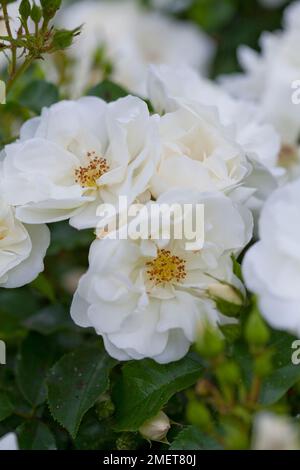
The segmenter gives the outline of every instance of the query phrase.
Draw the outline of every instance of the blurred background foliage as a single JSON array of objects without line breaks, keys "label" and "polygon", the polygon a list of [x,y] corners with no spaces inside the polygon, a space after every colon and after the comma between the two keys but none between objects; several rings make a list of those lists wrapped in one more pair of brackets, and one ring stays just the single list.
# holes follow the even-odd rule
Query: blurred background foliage
[{"label": "blurred background foliage", "polygon": [[[164,9],[178,18],[191,21],[200,27],[215,39],[217,47],[217,53],[211,74],[212,78],[225,73],[231,73],[239,70],[236,54],[237,47],[243,44],[247,45],[255,49],[259,49],[259,37],[263,31],[273,31],[281,27],[282,15],[284,8],[292,1],[286,1],[281,8],[266,8],[258,0],[171,0]],[[150,6],[151,0],[145,0],[144,3]]]},{"label": "blurred background foliage", "polygon": [[[178,19],[190,21],[197,25],[211,36],[215,40],[217,48],[217,54],[211,72],[211,77],[214,78],[221,74],[234,72],[240,70],[236,55],[236,51],[239,46],[243,44],[247,45],[255,49],[259,49],[259,37],[263,31],[273,31],[281,28],[283,10],[294,1],[292,0],[282,1],[280,7],[275,8],[267,7],[268,0],[263,1],[255,0],[137,0],[147,8],[152,9],[156,6],[160,6],[161,11]],[[78,2],[81,0],[65,0],[65,4]]]}]

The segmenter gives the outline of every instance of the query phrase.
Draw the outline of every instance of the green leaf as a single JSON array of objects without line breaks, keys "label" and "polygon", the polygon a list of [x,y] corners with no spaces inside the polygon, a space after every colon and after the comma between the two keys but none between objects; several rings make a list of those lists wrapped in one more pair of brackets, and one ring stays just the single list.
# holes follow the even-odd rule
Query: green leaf
[{"label": "green leaf", "polygon": [[88,89],[87,95],[97,96],[98,97],[108,102],[111,102],[128,95],[128,91],[127,91],[121,87],[114,83],[108,80],[104,80],[99,84],[89,90]]},{"label": "green leaf", "polygon": [[236,276],[243,282],[243,280],[242,269],[240,264],[237,260],[233,254],[231,257],[233,265],[233,271]]},{"label": "green leaf", "polygon": [[243,305],[239,305],[232,303],[220,298],[214,298],[216,305],[218,311],[224,315],[231,318],[235,318],[240,316],[243,310]]},{"label": "green leaf", "polygon": [[238,340],[241,336],[241,333],[242,331],[240,323],[236,324],[232,324],[222,325],[221,324],[220,329],[224,335],[228,343],[233,343]]},{"label": "green leaf", "polygon": [[52,369],[49,374],[48,383],[48,399],[50,410],[54,418],[75,438],[77,434],[79,426],[84,415],[95,403],[99,396],[106,391],[109,385],[109,372],[117,362],[111,358],[103,351],[99,348],[95,347],[86,347],[64,356]]},{"label": "green leaf", "polygon": [[68,328],[73,326],[69,313],[67,313],[61,305],[57,304],[56,305],[52,305],[43,309],[36,314],[28,318],[24,322],[24,326],[30,330],[32,330],[44,335],[50,335],[57,332]]},{"label": "green leaf", "polygon": [[56,450],[56,444],[55,439],[53,435],[47,426],[43,423],[39,421],[28,421],[21,425],[17,430],[19,445],[22,450]]},{"label": "green leaf", "polygon": [[46,277],[44,274],[40,274],[36,280],[31,283],[31,286],[37,290],[45,297],[53,303],[55,302],[56,298],[55,292],[53,287],[51,283]]},{"label": "green leaf", "polygon": [[216,440],[209,436],[205,434],[199,429],[195,426],[186,426],[183,430],[179,432],[170,447],[170,450],[221,450],[222,448],[220,444]]},{"label": "green leaf", "polygon": [[82,422],[79,429],[78,434],[74,442],[75,446],[78,450],[110,450],[115,447],[115,442],[117,438],[117,434],[113,433],[112,427],[110,421],[102,421],[101,423],[92,410],[87,413]]},{"label": "green leaf", "polygon": [[261,389],[259,401],[262,404],[268,406],[274,404],[280,400],[288,390],[296,384],[296,382],[300,381],[300,367],[292,364],[279,369],[278,369],[269,376],[266,379]]},{"label": "green leaf", "polygon": [[215,32],[216,29],[220,29],[229,24],[233,17],[235,13],[235,6],[233,5],[231,0],[224,0],[221,2],[217,0],[199,0],[196,2],[194,2],[190,11],[190,15],[193,21],[199,24],[203,28],[207,31],[211,32]]},{"label": "green leaf", "polygon": [[47,107],[59,101],[59,93],[57,88],[54,84],[41,80],[34,80],[27,85],[22,91],[18,97],[18,103],[27,108],[33,111],[39,115],[43,107]]},{"label": "green leaf", "polygon": [[25,319],[33,314],[36,310],[40,308],[36,298],[29,289],[22,288],[20,289],[0,289],[0,339],[5,340],[13,339],[21,337],[22,338],[26,334],[23,324]]},{"label": "green leaf", "polygon": [[[293,351],[291,347],[295,339],[294,337],[282,332],[278,332],[272,331],[271,339],[268,345],[268,351],[273,352],[273,372],[264,378],[261,388],[259,400],[260,404],[268,406],[273,404],[280,400],[290,388],[294,386],[300,379],[300,367],[292,364],[292,355]],[[238,342],[233,346],[233,357],[237,357],[248,387],[249,387],[253,379],[253,358],[245,344]]]},{"label": "green leaf", "polygon": [[272,405],[281,399],[289,389],[295,385],[300,379],[300,367],[292,363],[292,345],[295,340],[294,337],[282,332],[277,332],[273,334],[271,346],[274,351],[273,363],[275,369],[272,374],[267,377],[262,384],[259,401],[264,405]]},{"label": "green leaf", "polygon": [[19,388],[25,398],[31,405],[35,407],[41,404],[46,400],[47,394],[45,380],[49,369],[55,361],[57,352],[56,351],[57,347],[55,342],[36,333],[30,333],[23,342],[17,360],[16,377]]},{"label": "green leaf", "polygon": [[0,392],[0,421],[2,421],[9,417],[13,412],[13,406],[8,396],[5,392],[1,391]]},{"label": "green leaf", "polygon": [[175,393],[185,389],[195,383],[204,370],[198,357],[190,354],[183,359],[177,362],[161,365],[152,360],[146,360],[128,363],[123,367],[122,376],[115,388],[113,397],[116,408],[116,429],[120,431],[136,431],[148,419],[156,415]]},{"label": "green leaf", "polygon": [[58,254],[62,251],[71,251],[83,247],[89,247],[92,242],[95,238],[92,230],[81,230],[79,231],[73,228],[66,222],[54,223],[51,227],[51,245],[48,251],[48,255],[53,256]]}]

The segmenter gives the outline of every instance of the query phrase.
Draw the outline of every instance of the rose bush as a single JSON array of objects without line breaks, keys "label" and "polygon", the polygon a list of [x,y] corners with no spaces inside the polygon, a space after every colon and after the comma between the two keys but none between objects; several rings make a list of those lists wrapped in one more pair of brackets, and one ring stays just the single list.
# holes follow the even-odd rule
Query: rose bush
[{"label": "rose bush", "polygon": [[[220,2],[118,1],[12,1],[0,0],[1,18],[0,73],[7,86],[6,104],[0,107],[0,450],[149,450],[149,440],[154,450],[247,449],[299,449],[300,370],[293,360],[300,330],[299,282],[299,107],[292,102],[293,82],[300,79],[300,63],[297,54],[300,2],[283,7],[283,2],[252,2],[226,1],[226,7],[218,8]],[[204,232],[203,243],[192,244],[188,232],[177,233],[181,223],[196,219],[192,233]],[[126,220],[120,198],[136,211]],[[160,207],[177,207],[169,216],[150,210]],[[239,67],[234,52],[244,43],[239,56],[243,71]],[[261,14],[263,30],[256,21]],[[261,52],[252,52],[261,42]],[[175,212],[188,206],[190,212]]]}]

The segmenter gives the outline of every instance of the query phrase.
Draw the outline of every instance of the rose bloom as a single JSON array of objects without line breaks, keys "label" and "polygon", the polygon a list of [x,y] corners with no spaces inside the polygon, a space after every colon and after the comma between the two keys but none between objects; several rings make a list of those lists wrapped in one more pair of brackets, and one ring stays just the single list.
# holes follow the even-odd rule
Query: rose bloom
[{"label": "rose bloom", "polygon": [[252,450],[300,450],[300,437],[297,425],[290,419],[285,416],[281,416],[268,412],[260,412],[255,417],[252,441]]},{"label": "rose bloom", "polygon": [[10,204],[16,206],[17,217],[24,222],[33,224],[45,222],[54,222],[69,219],[71,224],[77,228],[95,227],[97,222],[96,212],[99,204],[104,203],[117,204],[119,195],[127,196],[129,205],[146,189],[155,168],[157,148],[155,117],[151,118],[146,104],[138,98],[128,97],[109,104],[96,97],[86,97],[76,101],[63,101],[43,110],[42,115],[25,123],[21,130],[20,139],[15,143],[6,146],[3,164],[3,185],[5,196]]},{"label": "rose bloom", "polygon": [[300,225],[300,209],[299,205],[300,195],[300,180],[283,187],[274,192],[263,208],[259,225],[260,241],[253,246],[246,254],[243,265],[244,278],[249,289],[257,295],[262,314],[272,327],[300,335],[300,314],[299,310],[300,298],[299,286],[300,278],[300,252],[299,247]]},{"label": "rose bloom", "polygon": [[[271,125],[265,122],[259,107],[247,101],[233,98],[215,83],[201,77],[192,69],[184,66],[177,68],[164,66],[152,66],[148,78],[148,93],[153,106],[159,113],[172,112],[176,113],[164,115],[161,121],[161,134],[164,143],[162,161],[153,180],[152,190],[155,194],[168,187],[196,187],[206,190],[216,189],[224,191],[236,199],[247,204],[257,219],[264,202],[278,186],[281,179],[285,177],[285,170],[279,167],[280,140],[279,136]],[[173,136],[168,128],[172,128]]]},{"label": "rose bloom", "polygon": [[159,125],[161,144],[161,157],[158,162],[156,171],[151,181],[150,190],[154,197],[157,197],[169,189],[191,189],[205,191],[224,191],[232,189],[243,183],[244,179],[251,173],[251,166],[243,150],[236,142],[226,128],[222,126],[218,116],[211,107],[196,105],[192,107],[183,107],[171,113],[167,113],[161,118]]},{"label": "rose bloom", "polygon": [[268,123],[264,121],[259,107],[242,99],[235,99],[217,84],[200,76],[196,71],[187,66],[175,67],[162,65],[160,66],[151,66],[148,76],[148,94],[153,106],[160,114],[176,110],[183,106],[201,105],[214,107],[218,114],[222,125],[228,129],[228,135],[232,135],[236,141],[250,158],[258,162],[273,172],[278,162],[280,147],[280,139],[274,128]]},{"label": "rose bloom", "polygon": [[150,12],[139,7],[136,1],[84,1],[64,9],[60,18],[61,25],[71,29],[83,23],[82,34],[78,37],[68,53],[74,64],[72,75],[76,77],[72,91],[72,95],[77,97],[89,86],[97,83],[103,78],[101,74],[101,65],[97,64],[97,55],[101,55],[112,65],[113,73],[113,80],[134,93],[144,96],[146,92],[146,81],[148,65],[152,63],[162,63],[178,65],[184,63],[197,68],[204,73],[208,72],[208,67],[214,53],[214,46],[212,40],[191,23],[174,20],[157,12]]},{"label": "rose bloom", "polygon": [[300,25],[300,1],[295,1],[285,9],[284,16],[284,25],[286,29],[294,29],[299,31]]},{"label": "rose bloom", "polygon": [[20,221],[16,219],[14,209],[0,198],[0,287],[14,288],[20,287],[33,281],[44,268],[43,261],[50,243],[50,233],[46,225],[23,225]]},{"label": "rose bloom", "polygon": [[2,450],[7,451],[18,450],[18,444],[16,435],[14,433],[10,433],[0,438],[0,451]]},{"label": "rose bloom", "polygon": [[[228,193],[234,191],[239,194],[238,198],[246,198],[253,194],[254,190],[246,187],[246,181],[253,171],[253,165],[248,158],[246,144],[240,144],[243,138],[249,142],[249,156],[251,146],[255,146],[252,128],[248,130],[252,138],[248,140],[247,131],[241,132],[239,143],[230,116],[236,109],[231,98],[209,82],[201,80],[193,70],[183,67],[176,69],[166,66],[152,67],[149,77],[148,85],[151,102],[156,110],[162,114],[160,121],[158,121],[161,145],[161,156],[151,182],[150,189],[153,196],[157,197],[169,189],[191,189],[205,191],[220,191]],[[261,136],[257,140],[259,148],[263,146],[261,128],[257,125],[258,132]],[[271,148],[270,155],[276,148],[276,134],[274,143],[266,146],[267,152]],[[262,131],[264,136],[273,137],[272,129],[267,128]],[[215,104],[220,103],[220,110]]]},{"label": "rose bloom", "polygon": [[273,125],[281,137],[281,144],[280,165],[285,167],[288,171],[288,175],[292,178],[298,177],[300,173],[300,160],[298,142],[300,134],[300,106],[293,103],[292,97],[293,93],[292,84],[300,78],[300,59],[297,51],[300,38],[300,29],[296,27],[299,15],[293,15],[300,10],[297,4],[287,11],[285,23],[287,29],[273,33],[264,32],[260,38],[261,54],[245,46],[240,47],[238,53],[240,63],[245,73],[222,77],[222,81],[226,89],[235,96],[257,102],[265,119]]},{"label": "rose bloom", "polygon": [[[186,354],[190,346],[208,323],[215,326],[233,321],[217,312],[216,306],[209,293],[210,286],[218,283],[229,284],[242,291],[243,287],[233,271],[231,254],[238,254],[251,239],[253,226],[250,212],[242,206],[236,204],[229,198],[220,193],[207,194],[187,191],[171,191],[159,198],[158,204],[204,204],[205,214],[204,224],[205,242],[202,250],[190,251],[186,249],[187,238],[176,239],[172,229],[169,239],[163,239],[161,226],[157,236],[150,238],[151,227],[157,227],[157,217],[149,218],[148,237],[130,236],[125,239],[115,239],[105,238],[94,242],[91,247],[89,257],[89,269],[81,279],[71,307],[71,315],[76,324],[82,327],[93,327],[103,338],[106,349],[110,355],[120,360],[151,358],[162,364],[178,360]],[[138,217],[134,224],[139,225],[142,219]],[[172,220],[175,225],[178,221],[175,216]]]}]

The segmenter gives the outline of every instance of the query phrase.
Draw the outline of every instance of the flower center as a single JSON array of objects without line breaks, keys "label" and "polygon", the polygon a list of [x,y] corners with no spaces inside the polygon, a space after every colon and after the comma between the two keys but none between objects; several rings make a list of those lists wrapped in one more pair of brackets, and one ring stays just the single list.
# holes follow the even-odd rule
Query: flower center
[{"label": "flower center", "polygon": [[8,234],[8,230],[7,226],[0,221],[0,241],[1,241],[6,238]]},{"label": "flower center", "polygon": [[283,144],[283,145],[280,152],[279,159],[279,165],[287,169],[298,163],[298,161],[297,148],[291,145],[285,144]]},{"label": "flower center", "polygon": [[98,157],[95,152],[88,152],[87,156],[89,160],[86,166],[81,166],[75,170],[75,182],[79,184],[84,188],[89,187],[87,188],[92,188],[97,187],[97,180],[111,169],[109,166],[106,159],[101,157]]},{"label": "flower center", "polygon": [[186,264],[185,260],[182,259],[177,256],[173,255],[170,251],[163,249],[158,251],[157,257],[153,261],[146,263],[147,269],[147,273],[151,282],[152,281],[157,285],[165,283],[179,282],[185,279],[187,274],[185,268]]}]

